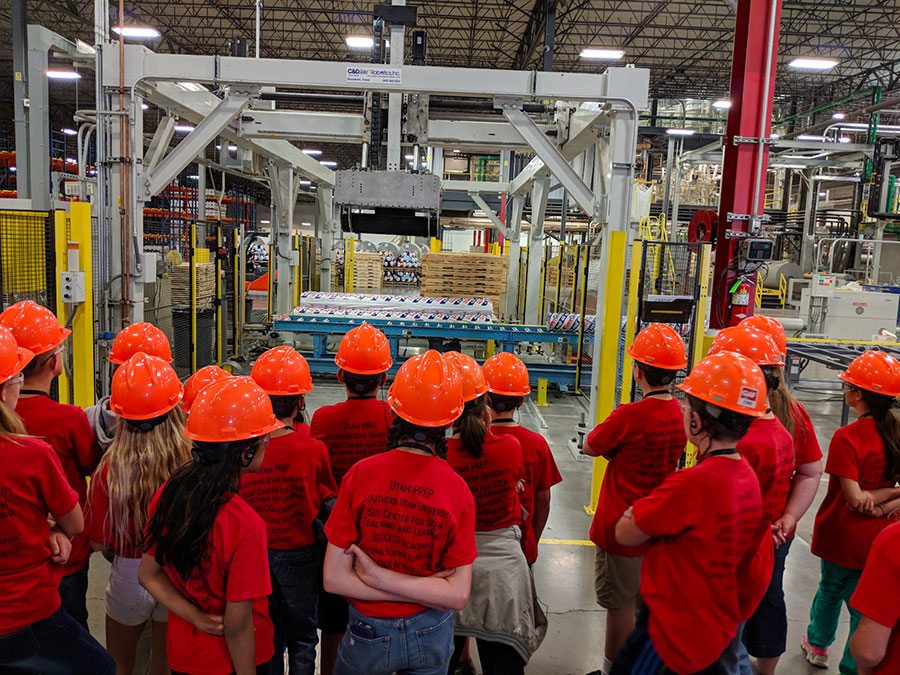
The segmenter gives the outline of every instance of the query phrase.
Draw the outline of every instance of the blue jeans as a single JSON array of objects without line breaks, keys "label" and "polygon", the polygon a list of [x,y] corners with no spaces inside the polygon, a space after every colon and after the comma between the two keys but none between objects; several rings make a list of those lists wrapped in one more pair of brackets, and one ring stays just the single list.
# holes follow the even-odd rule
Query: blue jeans
[{"label": "blue jeans", "polygon": [[387,675],[394,673],[401,675],[445,675],[453,652],[453,621],[451,612],[428,609],[405,619],[385,619],[368,617],[360,613],[351,605],[349,611],[349,627],[340,645],[334,675]]},{"label": "blue jeans", "polygon": [[62,578],[58,588],[61,600],[62,606],[71,617],[88,630],[88,613],[86,605],[86,596],[88,585],[88,578],[89,562],[80,570]]},{"label": "blue jeans", "polygon": [[0,672],[14,674],[57,675],[115,675],[116,670],[114,660],[93,637],[61,607],[49,617],[8,635],[0,636]]},{"label": "blue jeans", "polygon": [[314,545],[293,550],[268,550],[269,566],[273,591],[269,598],[269,612],[274,625],[274,637],[275,655],[271,662],[269,670],[270,675],[284,675],[283,654],[287,647],[290,675],[314,675],[317,638],[317,595],[320,573],[318,548]]},{"label": "blue jeans", "polygon": [[743,637],[747,622],[740,622],[737,628],[736,634],[720,656],[717,663],[722,669],[722,672],[726,675],[752,675],[752,671],[748,653],[744,643]]}]

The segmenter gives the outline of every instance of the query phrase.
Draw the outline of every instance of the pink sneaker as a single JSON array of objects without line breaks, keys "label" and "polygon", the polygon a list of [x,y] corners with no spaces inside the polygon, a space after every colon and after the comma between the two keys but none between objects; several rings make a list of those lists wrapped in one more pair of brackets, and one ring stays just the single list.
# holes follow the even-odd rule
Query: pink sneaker
[{"label": "pink sneaker", "polygon": [[809,642],[807,636],[804,634],[801,644],[803,650],[809,663],[820,668],[827,668],[827,648],[813,645]]}]

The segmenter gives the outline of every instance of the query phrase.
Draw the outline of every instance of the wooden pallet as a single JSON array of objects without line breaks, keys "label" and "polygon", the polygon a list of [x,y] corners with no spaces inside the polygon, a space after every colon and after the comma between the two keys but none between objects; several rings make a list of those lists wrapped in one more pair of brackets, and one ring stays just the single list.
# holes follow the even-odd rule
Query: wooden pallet
[{"label": "wooden pallet", "polygon": [[[198,308],[207,308],[212,306],[215,293],[215,263],[198,263],[196,267],[196,303]],[[182,263],[174,266],[171,285],[172,304],[176,306],[190,306],[191,302],[190,279],[190,263]]]},{"label": "wooden pallet", "polygon": [[422,294],[429,296],[468,297],[487,297],[496,298],[507,291],[509,260],[507,256],[497,256],[483,253],[453,252],[427,253],[422,260]]}]

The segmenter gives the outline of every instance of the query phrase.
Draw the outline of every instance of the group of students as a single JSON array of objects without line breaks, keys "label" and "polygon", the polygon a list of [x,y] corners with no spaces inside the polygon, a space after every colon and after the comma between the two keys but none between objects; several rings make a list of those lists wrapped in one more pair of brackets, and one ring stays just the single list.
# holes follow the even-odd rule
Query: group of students
[{"label": "group of students", "polygon": [[[393,362],[384,334],[365,323],[344,335],[335,362],[348,399],[306,416],[312,381],[305,358],[288,345],[267,350],[245,378],[208,365],[181,383],[172,367],[168,340],[153,325],[134,324],[116,336],[109,358],[116,365],[109,397],[87,412],[51,399],[68,331],[46,307],[22,301],[0,315],[0,534],[0,668],[11,673],[133,673],[140,634],[152,625],[151,674],[248,675],[314,672],[319,630],[323,674],[453,674],[468,658],[468,641],[475,639],[484,675],[521,674],[548,629],[531,574],[550,507],[550,487],[562,480],[545,439],[517,423],[515,414],[530,392],[527,366],[510,352],[493,355],[482,365],[464,354],[427,351],[401,365],[384,401],[379,396]],[[721,333],[679,386],[685,400],[676,400],[671,387],[686,364],[684,341],[670,327],[652,323],[627,347],[642,400],[620,406],[585,439],[584,452],[610,460],[589,536],[595,544],[596,601],[608,610],[602,674],[749,674],[751,654],[760,673],[771,674],[786,648],[787,623],[782,578],[797,523],[815,500],[823,458],[809,416],[786,388],[782,369],[787,340],[778,322],[754,317]],[[851,610],[851,636],[839,667],[843,674],[900,673],[900,523],[900,426],[891,408],[900,394],[900,363],[880,351],[861,354],[841,375],[845,400],[859,420],[836,431],[828,453],[828,491],[816,516],[811,550],[822,559],[821,579],[802,646],[810,662],[824,667],[843,603]],[[109,559],[105,651],[87,631],[87,573],[92,548]],[[688,441],[697,452],[681,469]]]},{"label": "group of students", "polygon": [[[199,370],[182,385],[172,367],[169,343],[158,329],[142,322],[122,330],[111,347],[110,360],[116,365],[109,397],[87,411],[55,402],[49,394],[63,368],[62,349],[69,332],[47,308],[25,301],[0,314],[0,453],[9,467],[0,477],[0,670],[13,673],[133,673],[140,638],[149,621],[152,631],[151,674],[314,673],[319,629],[322,673],[449,673],[468,656],[467,638],[475,638],[485,673],[520,673],[547,630],[530,571],[549,512],[550,487],[562,480],[545,439],[517,424],[514,415],[530,391],[527,367],[514,355],[502,352],[483,365],[463,354],[429,351],[402,364],[384,402],[378,395],[392,363],[387,337],[366,323],[344,335],[335,360],[348,400],[319,408],[307,424],[306,395],[314,388],[304,356],[287,346],[272,348],[255,360],[249,377],[234,376],[213,365]],[[92,548],[112,562],[106,593],[106,650],[87,631],[87,572]]]},{"label": "group of students", "polygon": [[[752,654],[761,675],[772,675],[786,647],[787,621],[783,587],[784,566],[798,523],[815,499],[822,471],[822,455],[807,411],[787,390],[784,379],[785,331],[776,320],[756,315],[718,333],[708,353],[678,386],[686,396],[680,404],[670,387],[686,364],[684,343],[672,328],[655,323],[642,330],[627,351],[634,360],[633,377],[643,394],[642,400],[620,406],[585,439],[584,452],[610,460],[589,536],[596,546],[595,583],[597,603],[608,610],[603,661],[599,674],[750,675]],[[855,359],[841,375],[845,403],[856,410],[858,420],[834,433],[827,460],[828,490],[815,518],[811,552],[821,558],[821,579],[801,646],[811,664],[825,668],[843,603],[850,609],[850,637],[839,666],[843,675],[900,673],[900,480],[900,423],[892,410],[900,393],[900,362],[883,352],[867,351]],[[678,469],[686,441],[697,450],[692,466]]]}]

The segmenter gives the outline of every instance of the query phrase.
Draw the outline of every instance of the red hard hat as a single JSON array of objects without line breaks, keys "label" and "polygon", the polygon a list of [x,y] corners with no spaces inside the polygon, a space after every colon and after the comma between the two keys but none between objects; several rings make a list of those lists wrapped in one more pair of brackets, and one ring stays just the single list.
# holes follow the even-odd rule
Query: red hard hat
[{"label": "red hard hat", "polygon": [[212,383],[232,376],[231,374],[216,365],[210,365],[202,368],[188,378],[184,385],[184,392],[182,400],[182,407],[185,413],[189,413],[192,404],[196,397],[203,388]]},{"label": "red hard hat", "polygon": [[399,417],[417,426],[430,427],[448,426],[461,415],[464,407],[461,379],[458,369],[450,363],[444,360],[436,350],[430,350],[425,353],[412,357],[400,367],[388,393],[388,402],[393,412]]},{"label": "red hard hat", "polygon": [[5,383],[23,370],[33,357],[34,355],[30,350],[19,346],[12,332],[7,328],[0,325],[0,384]]},{"label": "red hard hat", "polygon": [[116,370],[112,380],[110,402],[110,409],[119,417],[130,420],[146,420],[161,416],[173,409],[182,399],[183,387],[174,370],[166,361],[158,357],[138,352]]},{"label": "red hard hat", "polygon": [[764,375],[758,366],[750,359],[740,354],[724,351],[706,357],[697,363],[682,383],[676,386],[691,396],[724,409],[754,417],[760,417],[766,414],[767,406],[767,389]]},{"label": "red hard hat", "polygon": [[141,352],[158,357],[168,362],[172,361],[171,349],[168,339],[160,329],[148,322],[139,322],[125,328],[117,334],[113,342],[108,358],[108,362],[121,365],[137,352]]},{"label": "red hard hat", "polygon": [[274,416],[269,395],[249,376],[234,376],[213,383],[202,389],[193,403],[186,424],[185,435],[192,440],[216,443],[239,441],[264,436],[284,426]]},{"label": "red hard hat", "polygon": [[0,325],[11,330],[18,345],[37,355],[45,353],[60,345],[71,334],[71,330],[61,325],[53,312],[31,300],[15,303],[0,314]]},{"label": "red hard hat", "polygon": [[773,318],[758,314],[743,319],[738,325],[738,327],[752,327],[767,333],[775,342],[782,356],[786,354],[786,334],[783,325],[777,320]]},{"label": "red hard hat", "polygon": [[850,384],[863,389],[887,396],[894,397],[900,396],[900,362],[886,353],[872,350],[856,357],[839,377]]},{"label": "red hard hat", "polygon": [[515,397],[526,396],[531,392],[527,367],[520,359],[510,352],[501,352],[487,359],[482,367],[490,392],[495,394]]},{"label": "red hard hat", "polygon": [[450,351],[443,354],[443,359],[458,369],[461,379],[463,398],[465,402],[474,400],[488,392],[487,382],[481,367],[474,358],[456,351]]},{"label": "red hard hat", "polygon": [[393,363],[389,343],[384,333],[367,323],[365,323],[347,332],[342,339],[335,360],[336,365],[342,370],[361,375],[368,375],[384,373],[390,369]]},{"label": "red hard hat", "polygon": [[275,396],[290,396],[306,394],[314,388],[312,383],[310,369],[306,359],[291,346],[283,345],[268,350],[257,358],[251,370],[251,376],[256,383],[265,390],[267,394]]},{"label": "red hard hat", "polygon": [[658,368],[669,370],[679,370],[687,367],[687,361],[684,342],[680,335],[670,326],[660,323],[652,323],[638,333],[633,343],[627,350],[634,360]]},{"label": "red hard hat", "polygon": [[743,328],[738,326],[723,329],[718,333],[709,349],[709,355],[725,351],[739,353],[750,359],[759,366],[782,366],[781,353],[775,342],[768,333],[752,328]]}]

